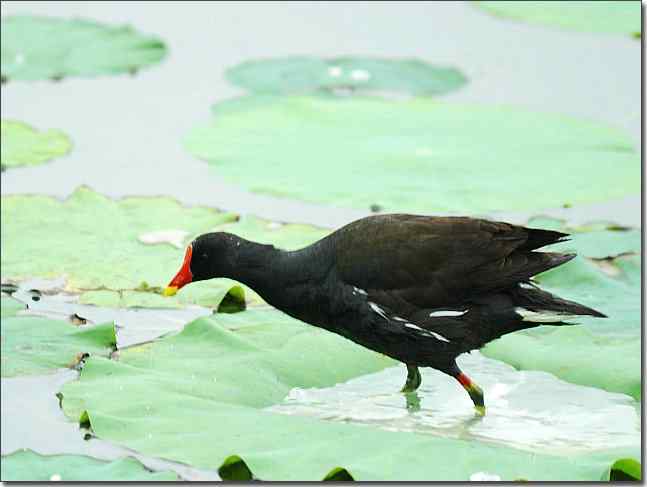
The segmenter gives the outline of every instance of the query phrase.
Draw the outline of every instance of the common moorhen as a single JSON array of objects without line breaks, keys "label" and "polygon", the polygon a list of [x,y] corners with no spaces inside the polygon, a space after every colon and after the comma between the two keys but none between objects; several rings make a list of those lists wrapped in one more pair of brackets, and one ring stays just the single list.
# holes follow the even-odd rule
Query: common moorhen
[{"label": "common moorhen", "polygon": [[349,224],[311,245],[296,251],[287,251],[222,232],[202,234],[188,246],[182,267],[163,293],[170,296],[187,283],[220,277],[237,280],[256,290],[268,303],[299,320],[328,330],[406,364],[408,373],[403,392],[412,392],[422,383],[418,367],[432,367],[457,379],[470,396],[478,413],[485,414],[483,391],[458,368],[455,360],[458,355],[476,349],[505,334],[540,325],[566,325],[567,316],[577,315],[606,316],[594,309],[560,298],[540,289],[531,280],[532,276],[570,261],[576,254],[536,252],[538,248],[565,240],[567,234],[549,230],[527,228],[506,223],[463,217],[437,217],[402,214],[369,216]]}]

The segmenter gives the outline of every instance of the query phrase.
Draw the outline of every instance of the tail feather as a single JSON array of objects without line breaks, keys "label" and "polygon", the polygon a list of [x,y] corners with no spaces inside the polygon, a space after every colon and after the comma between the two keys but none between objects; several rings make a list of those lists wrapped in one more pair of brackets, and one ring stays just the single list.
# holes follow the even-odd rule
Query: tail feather
[{"label": "tail feather", "polygon": [[568,241],[569,234],[551,230],[530,228],[526,228],[528,235],[526,242],[518,250],[533,250],[559,242]]},{"label": "tail feather", "polygon": [[576,302],[561,298],[539,288],[529,283],[521,283],[512,293],[514,303],[518,307],[525,310],[530,313],[534,313],[532,320],[528,314],[528,321],[534,321],[542,315],[546,317],[546,321],[550,322],[552,318],[560,322],[559,316],[563,319],[568,316],[578,316],[585,315],[603,318],[608,317],[596,310]]}]

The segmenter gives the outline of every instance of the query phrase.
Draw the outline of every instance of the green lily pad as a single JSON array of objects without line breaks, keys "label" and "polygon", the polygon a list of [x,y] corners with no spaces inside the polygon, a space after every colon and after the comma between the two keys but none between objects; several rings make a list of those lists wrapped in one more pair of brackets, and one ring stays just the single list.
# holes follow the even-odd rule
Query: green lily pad
[{"label": "green lily pad", "polygon": [[69,76],[95,77],[94,76],[133,72],[142,67],[158,63],[166,54],[166,48],[163,42],[156,37],[139,34],[129,26],[115,27],[87,20],[21,15],[2,18],[1,25],[2,31],[1,68],[3,80],[17,79],[22,80],[60,79]]},{"label": "green lily pad", "polygon": [[342,481],[354,481],[354,479],[350,473],[344,468],[340,467],[336,467],[327,474],[323,479],[325,481],[341,482]]},{"label": "green lily pad", "polygon": [[1,303],[0,307],[1,311],[1,318],[16,316],[18,312],[23,310],[27,307],[24,304],[10,297],[2,296],[1,299]]},{"label": "green lily pad", "polygon": [[3,169],[9,167],[36,165],[46,162],[54,158],[66,155],[71,150],[71,142],[67,135],[60,131],[52,129],[42,132],[38,131],[26,124],[16,121],[2,120],[0,126],[1,142],[0,146],[1,150],[0,161]]},{"label": "green lily pad", "polygon": [[474,4],[495,15],[532,23],[543,24],[577,31],[607,33],[633,34],[641,31],[641,11],[640,2],[630,1],[578,1],[527,1],[521,2],[499,1],[479,1]]},{"label": "green lily pad", "polygon": [[[593,307],[608,315],[607,319],[582,317],[572,320],[582,325],[574,327],[543,327],[508,335],[487,345],[482,352],[487,356],[504,361],[519,369],[530,370],[544,370],[570,382],[602,388],[610,391],[627,393],[637,399],[641,398],[641,359],[640,230],[612,231],[597,227],[593,232],[550,225],[572,233],[572,241],[550,246],[551,250],[579,252],[580,257],[564,265],[538,276],[536,280],[544,288],[558,295]],[[531,221],[530,226],[541,226],[538,220]],[[597,261],[606,257],[604,266]]]},{"label": "green lily pad", "polygon": [[448,104],[421,98],[398,102],[375,98],[338,99],[319,97],[246,97],[215,105],[213,121],[192,129],[183,142],[187,150],[212,165],[219,176],[252,192],[313,202],[366,209],[378,204],[386,212],[404,211],[416,213],[451,212],[466,213],[537,209],[562,206],[564,202],[577,203],[600,201],[640,192],[640,159],[630,139],[615,130],[593,123],[566,117],[500,107]]},{"label": "green lily pad", "polygon": [[225,481],[249,481],[254,479],[254,476],[244,460],[237,455],[232,455],[226,459],[218,469],[219,476]]},{"label": "green lily pad", "polygon": [[314,57],[288,57],[282,58],[247,61],[229,69],[226,74],[228,80],[236,85],[256,93],[265,94],[301,94],[311,92],[329,94],[341,90],[356,92],[378,91],[399,92],[416,95],[438,95],[453,91],[463,86],[468,80],[458,69],[435,66],[417,59],[389,59],[354,57],[341,57],[325,59]]},{"label": "green lily pad", "polygon": [[619,481],[640,481],[642,477],[641,472],[641,463],[631,458],[618,459],[612,466],[611,466],[608,477],[602,480]]},{"label": "green lily pad", "polygon": [[293,387],[324,387],[384,368],[394,362],[325,331],[306,326],[274,310],[258,309],[230,315],[215,315],[192,321],[180,333],[143,346],[123,350],[119,362],[94,357],[89,360],[78,381],[67,383],[63,390],[63,409],[67,416],[76,420],[86,416],[95,435],[152,456],[167,458],[206,468],[221,464],[233,455],[244,460],[247,472],[265,480],[321,480],[337,465],[341,465],[358,480],[466,480],[476,471],[494,472],[505,480],[524,478],[535,480],[598,480],[613,460],[627,455],[627,450],[569,456],[539,454],[481,442],[450,439],[421,434],[379,430],[368,427],[272,413],[263,408],[281,401]]},{"label": "green lily pad", "polygon": [[87,354],[108,356],[116,346],[116,339],[114,323],[110,323],[80,328],[70,323],[31,315],[16,315],[17,307],[14,300],[2,298],[2,317],[0,328],[2,337],[1,346],[1,377],[9,377],[19,375],[44,373],[61,367],[77,367],[81,361],[85,361]]},{"label": "green lily pad", "polygon": [[135,458],[129,457],[109,462],[82,455],[41,455],[30,450],[23,450],[1,457],[2,481],[20,481],[39,482],[62,481],[67,482],[86,481],[175,481],[179,480],[176,474],[170,471],[162,472],[151,472]]},{"label": "green lily pad", "polygon": [[[52,278],[63,276],[67,278],[65,291],[80,294],[81,303],[118,307],[180,307],[191,303],[217,308],[230,291],[236,293],[240,302],[240,291],[231,291],[236,285],[234,281],[226,280],[203,281],[188,286],[174,297],[163,297],[160,293],[180,267],[184,254],[184,246],[199,234],[211,231],[228,231],[249,239],[293,249],[312,243],[326,234],[326,230],[304,225],[279,224],[249,217],[239,219],[238,215],[203,207],[186,207],[169,198],[132,197],[115,201],[86,188],[80,188],[64,201],[47,196],[15,195],[2,197],[1,220],[1,271],[3,280],[21,281],[30,278]],[[160,234],[171,230],[172,241],[180,230],[186,236],[181,248],[162,239],[156,243],[143,243],[155,241],[141,237]],[[245,293],[253,300],[261,300],[246,288]]]}]

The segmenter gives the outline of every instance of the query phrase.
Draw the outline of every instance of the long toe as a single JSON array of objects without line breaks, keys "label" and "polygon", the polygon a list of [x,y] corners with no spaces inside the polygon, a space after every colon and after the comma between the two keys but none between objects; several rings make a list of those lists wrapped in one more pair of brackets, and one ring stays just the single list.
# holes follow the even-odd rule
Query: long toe
[{"label": "long toe", "polygon": [[477,414],[484,417],[486,411],[483,392],[479,386],[472,382],[469,388],[466,389],[472,400]]}]

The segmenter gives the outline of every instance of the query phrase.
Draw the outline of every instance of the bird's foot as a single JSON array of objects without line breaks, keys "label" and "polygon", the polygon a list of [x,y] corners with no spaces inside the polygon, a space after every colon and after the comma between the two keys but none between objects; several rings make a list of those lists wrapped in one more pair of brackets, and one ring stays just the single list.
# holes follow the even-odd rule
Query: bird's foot
[{"label": "bird's foot", "polygon": [[484,397],[482,389],[476,384],[468,377],[464,373],[460,372],[456,377],[466,391],[469,395],[474,404],[475,410],[477,415],[481,416],[485,415],[486,410],[484,402]]},{"label": "bird's foot", "polygon": [[421,376],[419,370],[417,366],[412,366],[407,364],[407,378],[405,384],[401,390],[402,393],[409,393],[413,392],[417,390],[421,384]]},{"label": "bird's foot", "polygon": [[408,411],[414,413],[420,411],[421,408],[419,395],[415,392],[411,392],[409,393],[405,393],[406,407]]}]

